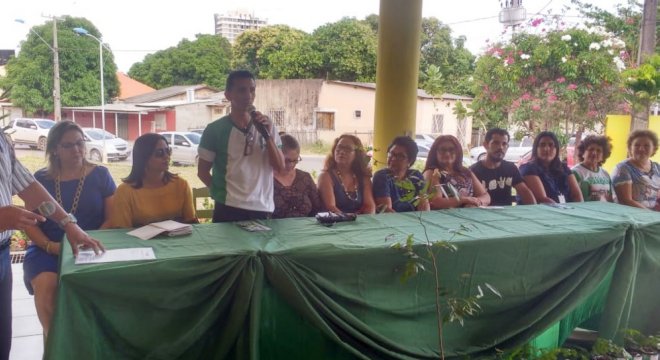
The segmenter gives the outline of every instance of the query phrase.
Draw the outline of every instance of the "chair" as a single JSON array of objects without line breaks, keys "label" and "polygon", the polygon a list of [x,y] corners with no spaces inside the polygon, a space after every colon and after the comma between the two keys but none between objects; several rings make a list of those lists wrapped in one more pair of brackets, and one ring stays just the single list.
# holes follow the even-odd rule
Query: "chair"
[{"label": "chair", "polygon": [[214,202],[210,195],[209,187],[204,187],[202,188],[192,188],[193,203],[195,208],[196,216],[199,219],[213,219],[213,214]]}]

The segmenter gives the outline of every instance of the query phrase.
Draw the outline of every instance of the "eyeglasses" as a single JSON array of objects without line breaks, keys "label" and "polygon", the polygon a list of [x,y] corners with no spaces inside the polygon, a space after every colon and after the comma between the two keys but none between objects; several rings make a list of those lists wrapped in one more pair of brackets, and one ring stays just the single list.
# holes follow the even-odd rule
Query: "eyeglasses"
[{"label": "eyeglasses", "polygon": [[302,158],[299,156],[297,159],[293,160],[289,159],[285,159],[285,162],[289,164],[294,164],[294,165],[300,162],[301,160],[302,162]]},{"label": "eyeglasses", "polygon": [[387,157],[393,160],[405,160],[407,159],[407,155],[404,153],[399,153],[389,152]]},{"label": "eyeglasses", "polygon": [[250,126],[245,134],[245,139],[244,156],[248,156],[252,154],[252,151],[254,143],[254,135],[252,131],[252,126]]},{"label": "eyeglasses", "polygon": [[438,150],[439,153],[455,153],[455,150],[457,150],[453,147],[439,147]]},{"label": "eyeglasses", "polygon": [[72,149],[73,147],[82,148],[85,146],[85,142],[82,140],[77,141],[72,143],[69,142],[61,143],[58,145],[63,149]]},{"label": "eyeglasses", "polygon": [[338,145],[335,150],[337,152],[341,152],[349,154],[355,152],[355,148],[350,146],[344,145]]},{"label": "eyeglasses", "polygon": [[153,152],[153,156],[157,158],[162,158],[167,156],[171,156],[172,151],[173,150],[169,147],[165,148],[161,148],[157,149]]}]

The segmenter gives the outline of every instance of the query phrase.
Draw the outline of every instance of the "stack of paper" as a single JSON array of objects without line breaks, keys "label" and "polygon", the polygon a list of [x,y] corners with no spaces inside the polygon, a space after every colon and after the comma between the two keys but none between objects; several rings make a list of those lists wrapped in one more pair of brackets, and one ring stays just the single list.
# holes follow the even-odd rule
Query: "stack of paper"
[{"label": "stack of paper", "polygon": [[153,248],[148,247],[144,248],[135,248],[119,249],[107,250],[97,255],[91,250],[80,251],[75,259],[75,264],[101,263],[126,261],[147,260],[156,259]]},{"label": "stack of paper", "polygon": [[135,229],[126,234],[137,237],[143,240],[147,240],[161,234],[165,234],[169,236],[178,236],[192,234],[192,225],[176,222],[168,219],[167,221],[157,222]]}]

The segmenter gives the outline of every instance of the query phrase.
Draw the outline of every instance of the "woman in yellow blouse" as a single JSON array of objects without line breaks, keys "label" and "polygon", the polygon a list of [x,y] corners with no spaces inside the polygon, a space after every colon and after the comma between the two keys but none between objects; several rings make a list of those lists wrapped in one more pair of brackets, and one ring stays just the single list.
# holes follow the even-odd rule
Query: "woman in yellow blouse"
[{"label": "woman in yellow blouse", "polygon": [[131,172],[118,187],[114,197],[114,206],[111,213],[110,222],[110,228],[133,228],[160,221],[171,220],[188,223],[197,222],[194,209],[191,190],[187,181],[168,171],[170,161],[171,149],[163,135],[152,133],[147,133],[136,139],[133,149],[133,162]]}]

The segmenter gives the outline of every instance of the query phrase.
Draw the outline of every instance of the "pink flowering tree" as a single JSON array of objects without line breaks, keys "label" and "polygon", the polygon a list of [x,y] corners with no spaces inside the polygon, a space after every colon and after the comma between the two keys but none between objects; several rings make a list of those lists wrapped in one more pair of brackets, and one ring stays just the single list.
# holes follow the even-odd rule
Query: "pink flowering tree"
[{"label": "pink flowering tree", "polygon": [[480,121],[488,126],[496,125],[511,128],[517,128],[532,135],[540,130],[560,130],[566,133],[580,133],[585,130],[594,128],[597,123],[604,121],[606,113],[628,112],[622,99],[623,91],[621,72],[625,67],[627,56],[624,43],[606,32],[595,29],[575,28],[562,29],[562,24],[542,18],[530,20],[524,31],[515,34],[509,42],[493,43],[478,60],[474,77],[475,98],[471,106],[477,125]]}]

